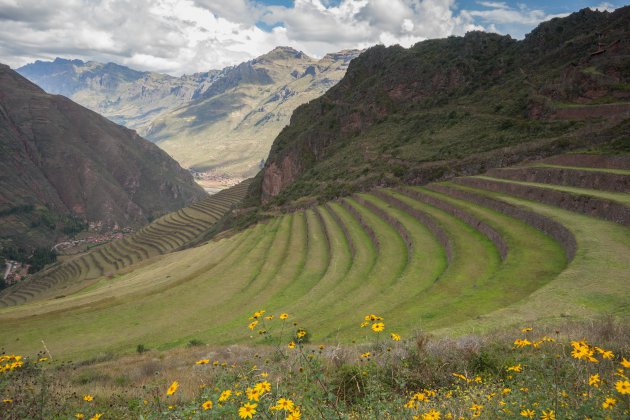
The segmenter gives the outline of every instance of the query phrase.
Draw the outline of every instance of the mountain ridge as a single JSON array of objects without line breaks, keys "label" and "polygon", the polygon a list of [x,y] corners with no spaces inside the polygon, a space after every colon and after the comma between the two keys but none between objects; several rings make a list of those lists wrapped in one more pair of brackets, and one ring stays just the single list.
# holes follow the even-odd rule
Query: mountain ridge
[{"label": "mountain ridge", "polygon": [[358,55],[358,50],[346,50],[329,54],[318,60],[290,47],[277,47],[267,53],[248,61],[222,69],[177,77],[148,72],[139,72],[119,65],[61,59],[50,62],[37,61],[16,70],[53,93],[61,93],[116,122],[137,130],[142,135],[159,145],[184,166],[198,173],[207,173],[240,179],[254,175],[259,169],[260,161],[265,158],[273,139],[288,122],[293,109],[300,104],[316,98],[337,82],[344,73],[350,60]]},{"label": "mountain ridge", "polygon": [[128,226],[138,227],[167,212],[175,210],[205,196],[204,192],[194,182],[190,174],[182,168],[163,151],[131,130],[120,126],[60,95],[49,95],[39,87],[3,64],[0,68],[0,146],[6,159],[0,162],[1,179],[0,212],[3,221],[0,237],[11,245],[30,247],[51,245],[58,238],[63,236],[68,223],[79,221],[97,230]]}]

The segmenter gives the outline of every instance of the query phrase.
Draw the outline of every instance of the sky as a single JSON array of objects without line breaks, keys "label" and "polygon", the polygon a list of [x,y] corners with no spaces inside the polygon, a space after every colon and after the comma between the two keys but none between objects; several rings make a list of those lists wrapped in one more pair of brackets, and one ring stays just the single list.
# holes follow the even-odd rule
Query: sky
[{"label": "sky", "polygon": [[625,4],[621,1],[556,0],[508,1],[465,0],[43,0],[0,0],[0,62],[15,68],[37,60],[50,60],[57,57],[118,63],[135,69],[161,72],[178,75],[222,68],[255,58],[279,46],[290,46],[314,57],[321,57],[327,53],[352,48],[362,49],[376,44],[409,46],[426,39],[460,35],[472,30],[495,32],[521,39],[540,22],[565,15],[586,7],[611,11]]}]

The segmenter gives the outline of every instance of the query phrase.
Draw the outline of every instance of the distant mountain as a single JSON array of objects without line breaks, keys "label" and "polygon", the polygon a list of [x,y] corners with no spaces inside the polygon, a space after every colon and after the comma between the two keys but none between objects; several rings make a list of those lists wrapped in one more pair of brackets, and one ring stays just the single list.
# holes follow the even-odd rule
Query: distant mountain
[{"label": "distant mountain", "polygon": [[566,17],[544,22],[521,41],[491,33],[471,32],[465,36],[423,41],[408,49],[399,46],[370,48],[353,61],[343,79],[321,97],[297,108],[289,124],[275,140],[263,172],[253,185],[252,195],[282,203],[306,196],[328,199],[378,185],[392,185],[400,182],[420,184],[449,177],[479,173],[490,167],[504,166],[528,158],[608,141],[630,144],[630,32],[630,6],[611,13],[585,9]]},{"label": "distant mountain", "polygon": [[205,196],[203,190],[193,182],[192,176],[160,149],[131,130],[122,127],[62,96],[49,95],[5,65],[0,66],[0,196],[0,245],[18,245],[27,247],[48,246],[61,236],[87,223],[98,229],[109,229],[116,226],[140,226],[157,217],[187,205]]},{"label": "distant mountain", "polygon": [[40,61],[20,67],[17,72],[38,85],[48,93],[63,95],[100,114],[119,124],[142,131],[142,127],[150,123],[153,118],[161,113],[175,108],[187,103],[201,94],[220,76],[221,71],[213,71],[185,76],[179,78],[152,72],[140,72],[114,63],[84,62],[80,60],[69,60],[58,58],[51,62]]},{"label": "distant mountain", "polygon": [[158,144],[185,167],[238,178],[254,175],[260,168],[261,160],[266,157],[273,139],[288,122],[291,114],[296,107],[318,97],[339,81],[344,74],[351,59],[358,55],[359,51],[342,51],[317,60],[289,47],[279,47],[268,53],[250,61],[218,71],[175,77],[155,73],[135,71],[119,65],[59,59],[49,62],[38,61],[20,68],[18,72],[51,93],[63,94],[114,121],[136,130],[142,135]]}]

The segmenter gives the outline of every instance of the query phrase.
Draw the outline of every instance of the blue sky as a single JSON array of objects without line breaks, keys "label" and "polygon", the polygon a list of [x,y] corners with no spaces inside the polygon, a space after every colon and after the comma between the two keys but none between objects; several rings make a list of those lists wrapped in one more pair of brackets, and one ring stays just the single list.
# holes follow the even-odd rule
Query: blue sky
[{"label": "blue sky", "polygon": [[58,57],[119,63],[136,69],[157,71],[176,75],[219,68],[240,63],[263,54],[278,46],[290,46],[316,58],[343,49],[362,49],[376,44],[409,46],[426,39],[462,35],[471,30],[480,30],[508,34],[520,40],[540,22],[588,7],[611,11],[625,4],[618,0],[532,1],[495,0],[175,0],[0,0],[0,61],[15,68],[36,60],[49,60]]}]

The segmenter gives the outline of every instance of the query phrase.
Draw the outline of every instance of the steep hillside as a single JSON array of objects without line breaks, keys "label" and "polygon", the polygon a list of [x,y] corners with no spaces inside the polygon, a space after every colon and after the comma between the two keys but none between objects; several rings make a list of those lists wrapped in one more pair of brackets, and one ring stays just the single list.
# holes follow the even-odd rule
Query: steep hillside
[{"label": "steep hillside", "polygon": [[0,238],[4,245],[11,244],[23,246],[49,246],[57,238],[81,225],[89,224],[96,228],[107,229],[116,226],[140,226],[170,211],[176,210],[204,197],[204,191],[195,184],[190,174],[159,148],[138,136],[135,132],[115,124],[64,97],[49,95],[8,67],[0,65],[0,151]]},{"label": "steep hillside", "polygon": [[135,71],[119,65],[58,59],[53,62],[37,62],[18,69],[20,73],[49,92],[62,94],[118,123],[137,130],[141,135],[158,144],[185,167],[204,173],[201,178],[224,176],[238,178],[254,175],[260,168],[260,163],[267,155],[273,139],[288,122],[294,108],[321,95],[342,78],[350,60],[358,55],[359,51],[344,51],[326,56],[320,60],[313,59],[300,52],[287,47],[280,47],[256,59],[218,71],[183,76],[179,78],[153,73]]},{"label": "steep hillside", "polygon": [[542,156],[568,149],[627,137],[630,113],[630,47],[628,26],[630,6],[611,13],[583,10],[564,18],[543,23],[522,41],[494,34],[473,32],[461,37],[423,41],[410,48],[376,46],[369,49],[352,62],[343,80],[320,98],[296,109],[289,124],[275,140],[264,170],[252,192],[266,201],[281,203],[306,196],[332,198],[376,185],[417,183],[482,172],[486,167],[504,166],[532,156]]}]

